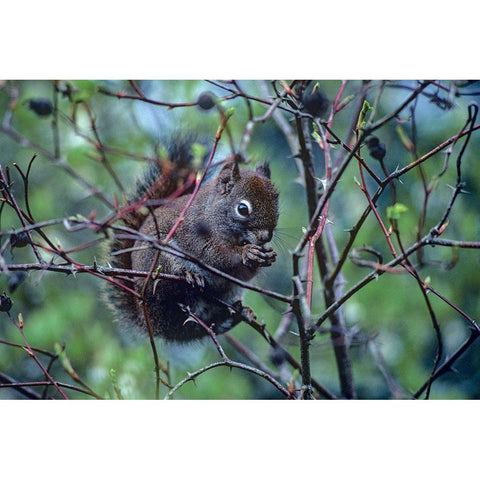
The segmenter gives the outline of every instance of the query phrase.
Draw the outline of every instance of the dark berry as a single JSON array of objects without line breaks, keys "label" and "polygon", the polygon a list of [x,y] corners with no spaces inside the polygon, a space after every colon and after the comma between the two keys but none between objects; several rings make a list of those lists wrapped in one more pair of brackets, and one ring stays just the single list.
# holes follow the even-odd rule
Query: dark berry
[{"label": "dark berry", "polygon": [[372,157],[380,161],[385,157],[386,153],[386,148],[384,144],[380,142],[378,138],[374,136],[372,136],[367,140],[366,144]]},{"label": "dark berry", "polygon": [[200,108],[204,110],[209,110],[213,108],[216,104],[216,97],[213,93],[209,92],[204,92],[199,95],[199,96],[197,100],[197,103]]},{"label": "dark berry", "polygon": [[53,111],[53,105],[49,99],[41,98],[36,99],[29,99],[28,104],[29,108],[39,116],[46,116],[50,115]]},{"label": "dark berry", "polygon": [[315,117],[321,117],[326,113],[329,106],[329,100],[321,91],[317,89],[313,94],[307,94],[303,95],[302,100],[303,106],[303,110]]},{"label": "dark berry", "polygon": [[11,308],[13,304],[12,300],[7,296],[5,292],[4,291],[2,295],[0,295],[0,311],[4,312],[8,312]]},{"label": "dark berry", "polygon": [[13,233],[10,236],[10,242],[11,248],[21,248],[26,246],[30,243],[29,238],[27,233],[23,231],[18,233],[19,234]]},{"label": "dark berry", "polygon": [[285,362],[286,358],[285,351],[278,346],[275,347],[270,350],[270,360],[274,366],[279,367]]}]

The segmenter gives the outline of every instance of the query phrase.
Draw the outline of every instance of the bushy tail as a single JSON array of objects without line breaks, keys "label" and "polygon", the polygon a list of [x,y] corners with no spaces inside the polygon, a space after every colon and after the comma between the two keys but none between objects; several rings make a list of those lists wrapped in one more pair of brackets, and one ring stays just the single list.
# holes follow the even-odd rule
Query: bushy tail
[{"label": "bushy tail", "polygon": [[[137,181],[132,193],[128,197],[127,205],[119,210],[117,217],[124,225],[134,230],[138,231],[147,216],[158,206],[167,201],[171,197],[175,197],[189,193],[193,190],[195,177],[193,147],[196,142],[193,138],[186,139],[182,138],[172,142],[165,157],[152,164]],[[138,305],[138,300],[127,291],[109,282],[105,294],[106,302],[114,311],[117,318],[129,323],[138,323],[134,321],[142,315]],[[108,246],[109,262],[114,268],[125,269],[132,269],[131,250],[135,243],[134,239],[127,239],[115,235]],[[134,289],[134,282],[124,278],[116,277],[115,281],[124,285],[130,289]],[[113,255],[116,251],[121,253]]]}]

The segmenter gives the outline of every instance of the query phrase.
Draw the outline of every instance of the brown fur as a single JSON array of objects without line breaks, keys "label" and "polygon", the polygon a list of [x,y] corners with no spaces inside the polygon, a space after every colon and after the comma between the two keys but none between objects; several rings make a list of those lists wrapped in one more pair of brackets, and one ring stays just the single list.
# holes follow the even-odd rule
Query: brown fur
[{"label": "brown fur", "polygon": [[[213,180],[202,186],[174,235],[170,244],[193,256],[202,262],[244,281],[250,281],[261,267],[271,265],[275,259],[276,253],[265,244],[270,241],[278,219],[278,193],[269,179],[270,171],[267,164],[254,171],[239,168],[236,162],[228,162]],[[242,296],[240,287],[186,260],[153,248],[145,241],[116,240],[112,244],[112,251],[135,247],[133,251],[113,257],[113,266],[138,270],[173,274],[186,277],[189,281],[159,279],[156,283],[151,279],[145,289],[144,299],[154,334],[168,341],[188,342],[207,335],[205,329],[189,317],[188,311],[192,312],[219,334],[228,330],[239,321],[233,318],[230,310],[216,300],[230,304],[241,301]],[[146,216],[136,212],[123,219],[125,223],[143,234],[164,240],[177,220],[182,210],[191,197],[191,193],[187,193],[156,208]],[[146,322],[141,305],[137,298],[118,288],[110,289],[109,296],[120,318],[145,330]],[[170,175],[175,176],[166,181],[165,172],[154,184],[161,188],[141,188],[140,193],[150,199],[167,198],[188,178],[188,169],[181,173],[172,168]],[[137,278],[129,287],[141,294],[144,289],[145,278]],[[237,206],[243,201],[243,211],[252,210],[245,218],[237,212]]]}]

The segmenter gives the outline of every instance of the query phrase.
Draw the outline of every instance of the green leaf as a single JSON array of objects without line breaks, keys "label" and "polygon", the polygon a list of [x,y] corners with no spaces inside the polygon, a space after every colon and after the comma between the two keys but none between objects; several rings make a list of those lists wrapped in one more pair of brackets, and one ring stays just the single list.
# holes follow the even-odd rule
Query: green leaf
[{"label": "green leaf", "polygon": [[404,204],[398,203],[396,203],[392,206],[387,207],[387,217],[391,220],[398,220],[402,214],[407,212],[408,210],[408,206],[407,208]]},{"label": "green leaf", "polygon": [[365,127],[365,118],[368,111],[372,109],[372,108],[368,102],[369,101],[364,100],[362,107],[362,109],[360,113],[357,121],[357,125],[356,129],[358,130]]},{"label": "green leaf", "polygon": [[228,119],[232,116],[234,115],[236,109],[234,108],[236,107],[230,107],[225,110],[225,117]]},{"label": "green leaf", "polygon": [[71,364],[70,360],[66,354],[65,348],[62,346],[57,342],[54,345],[54,349],[64,369],[72,378],[77,379],[78,379],[78,376]]}]

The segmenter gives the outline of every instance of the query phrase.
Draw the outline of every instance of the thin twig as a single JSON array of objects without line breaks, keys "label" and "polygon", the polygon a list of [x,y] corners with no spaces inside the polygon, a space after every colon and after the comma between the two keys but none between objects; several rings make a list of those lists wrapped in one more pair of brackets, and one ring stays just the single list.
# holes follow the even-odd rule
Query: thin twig
[{"label": "thin twig", "polygon": [[249,372],[267,380],[281,392],[287,399],[292,398],[291,393],[286,389],[274,378],[269,375],[265,372],[254,367],[230,360],[222,360],[217,362],[207,365],[199,369],[192,373],[188,373],[186,377],[178,383],[169,391],[165,397],[165,399],[170,399],[177,390],[187,383],[195,380],[198,376],[211,369],[223,366],[230,368],[237,368]]}]

